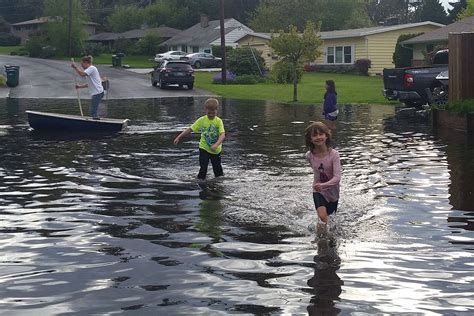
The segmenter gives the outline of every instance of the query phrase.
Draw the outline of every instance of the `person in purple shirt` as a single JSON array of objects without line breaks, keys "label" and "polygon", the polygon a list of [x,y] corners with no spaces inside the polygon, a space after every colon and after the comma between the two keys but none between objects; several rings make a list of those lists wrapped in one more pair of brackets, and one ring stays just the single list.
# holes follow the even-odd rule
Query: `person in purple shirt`
[{"label": "person in purple shirt", "polygon": [[334,80],[326,80],[326,92],[324,96],[323,111],[323,115],[328,124],[331,129],[335,129],[335,122],[337,119],[339,112],[337,105],[337,94]]},{"label": "person in purple shirt", "polygon": [[314,122],[306,128],[305,135],[305,142],[307,150],[305,156],[313,170],[313,198],[318,216],[318,222],[316,226],[316,231],[319,236],[327,233],[327,228],[328,216],[337,211],[339,197],[341,173],[341,168],[339,152],[331,147],[331,131],[323,122]]}]

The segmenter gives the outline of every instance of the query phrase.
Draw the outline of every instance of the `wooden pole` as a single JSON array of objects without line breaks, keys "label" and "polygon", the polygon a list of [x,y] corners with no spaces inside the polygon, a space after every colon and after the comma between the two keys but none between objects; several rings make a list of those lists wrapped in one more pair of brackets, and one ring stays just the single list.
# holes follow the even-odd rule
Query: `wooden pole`
[{"label": "wooden pole", "polygon": [[69,57],[72,57],[72,0],[69,0],[68,3],[68,53]]},{"label": "wooden pole", "polygon": [[220,27],[221,45],[222,65],[221,73],[222,75],[222,84],[226,84],[226,50],[224,22],[224,0],[220,0]]},{"label": "wooden pole", "polygon": [[474,64],[472,61],[472,56],[474,56],[474,32],[466,33],[450,33],[448,37],[449,53],[449,102],[467,99],[474,99]]}]

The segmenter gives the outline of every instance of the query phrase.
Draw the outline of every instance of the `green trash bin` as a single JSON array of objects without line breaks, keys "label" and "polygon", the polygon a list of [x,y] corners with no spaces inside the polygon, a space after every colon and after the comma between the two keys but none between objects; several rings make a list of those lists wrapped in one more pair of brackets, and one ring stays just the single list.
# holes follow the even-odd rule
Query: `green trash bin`
[{"label": "green trash bin", "polygon": [[122,59],[123,55],[121,54],[115,54],[113,55],[112,56],[112,66],[115,67],[121,67],[122,65]]},{"label": "green trash bin", "polygon": [[5,69],[7,80],[7,82],[6,83],[8,87],[14,87],[18,86],[19,82],[19,73],[20,67],[18,66],[5,65]]}]

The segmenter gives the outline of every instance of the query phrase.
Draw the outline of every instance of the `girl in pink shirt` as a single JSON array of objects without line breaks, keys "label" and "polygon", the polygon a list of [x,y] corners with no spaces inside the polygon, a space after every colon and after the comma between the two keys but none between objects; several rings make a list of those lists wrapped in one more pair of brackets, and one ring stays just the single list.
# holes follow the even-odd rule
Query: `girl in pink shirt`
[{"label": "girl in pink shirt", "polygon": [[336,212],[339,198],[339,184],[341,176],[341,167],[339,153],[330,146],[331,142],[331,133],[328,127],[323,122],[314,122],[306,128],[305,135],[305,140],[307,151],[305,155],[313,170],[314,175],[313,184],[313,198],[318,215],[318,222],[316,230],[319,235],[327,232],[327,227],[328,215]]}]

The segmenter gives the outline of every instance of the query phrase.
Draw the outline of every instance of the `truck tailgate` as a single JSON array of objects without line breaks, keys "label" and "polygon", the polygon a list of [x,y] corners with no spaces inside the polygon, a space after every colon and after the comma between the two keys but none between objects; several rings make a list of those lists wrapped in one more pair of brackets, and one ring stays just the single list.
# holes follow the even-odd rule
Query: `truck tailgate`
[{"label": "truck tailgate", "polygon": [[383,72],[384,87],[385,89],[396,90],[403,90],[404,88],[404,79],[405,69],[401,68],[394,68],[392,69],[384,69]]}]

